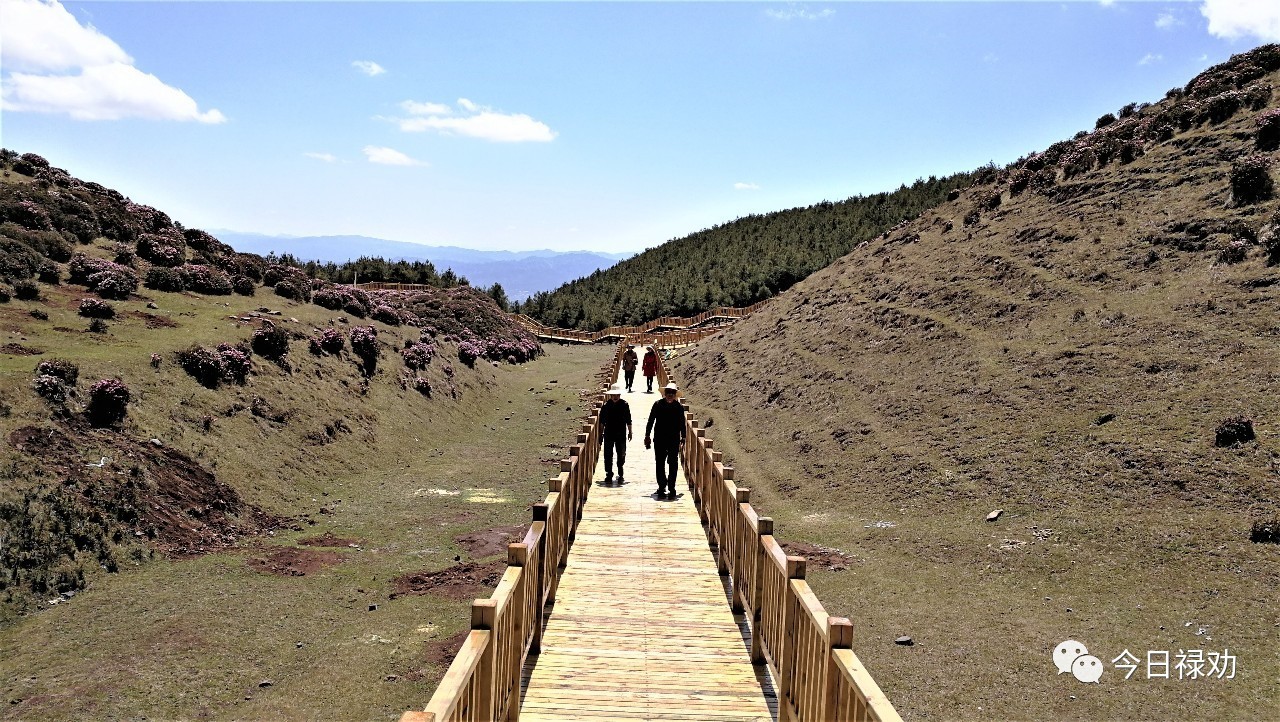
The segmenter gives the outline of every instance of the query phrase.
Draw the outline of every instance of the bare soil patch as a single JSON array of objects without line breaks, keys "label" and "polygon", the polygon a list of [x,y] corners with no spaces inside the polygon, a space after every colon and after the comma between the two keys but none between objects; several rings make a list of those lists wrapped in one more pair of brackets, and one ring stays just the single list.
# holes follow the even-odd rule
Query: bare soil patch
[{"label": "bare soil patch", "polygon": [[344,558],[342,554],[332,551],[287,547],[276,547],[259,550],[246,559],[246,564],[256,571],[284,576],[305,576],[342,562]]},{"label": "bare soil patch", "polygon": [[[234,545],[239,537],[256,534],[288,524],[289,520],[269,514],[243,501],[239,494],[190,457],[178,450],[129,437],[113,430],[93,428],[78,419],[47,427],[26,426],[12,431],[8,438],[13,448],[39,459],[42,465],[65,479],[64,487],[75,492],[87,508],[102,507],[136,538],[173,557],[200,555]],[[112,449],[112,454],[87,463],[80,454],[79,448]]]},{"label": "bare soil patch", "polygon": [[481,564],[474,562],[463,562],[441,570],[409,573],[392,580],[393,591],[391,598],[403,595],[419,595],[430,594],[456,600],[470,599],[485,595],[496,586],[506,568],[505,560]]},{"label": "bare soil patch", "polygon": [[147,328],[151,329],[164,328],[176,328],[179,324],[167,316],[158,315],[136,310],[133,315],[143,320]]},{"label": "bare soil patch", "polygon": [[829,571],[843,571],[857,562],[856,558],[837,549],[804,542],[788,542],[782,542],[782,546],[788,555],[805,557],[808,569],[821,569]]},{"label": "bare soil patch", "polygon": [[486,529],[455,536],[453,540],[466,551],[469,556],[475,559],[483,559],[499,555],[506,555],[508,544],[520,542],[529,527],[525,525],[513,525]]},{"label": "bare soil patch", "polygon": [[45,352],[41,349],[27,346],[17,343],[8,343],[0,347],[0,353],[18,356],[27,356],[40,355]]},{"label": "bare soil patch", "polygon": [[422,653],[413,664],[413,668],[401,675],[405,679],[409,681],[419,681],[432,678],[432,669],[442,670],[450,664],[469,635],[470,630],[464,629],[447,638],[428,641],[423,644]]},{"label": "bare soil patch", "polygon": [[356,546],[362,543],[360,539],[350,538],[338,537],[327,531],[322,535],[310,537],[298,541],[298,545],[313,547],[349,547]]}]

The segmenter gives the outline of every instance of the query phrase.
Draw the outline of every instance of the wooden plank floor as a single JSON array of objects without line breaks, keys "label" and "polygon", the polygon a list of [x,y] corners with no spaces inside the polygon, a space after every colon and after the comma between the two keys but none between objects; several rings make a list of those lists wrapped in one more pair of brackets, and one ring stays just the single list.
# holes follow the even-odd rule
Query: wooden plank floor
[{"label": "wooden plank floor", "polygon": [[645,394],[643,375],[637,374],[636,393],[624,394],[633,415],[634,438],[628,446],[625,485],[604,486],[603,454],[544,635],[542,652],[525,664],[522,720],[707,720],[719,722],[776,720],[776,696],[765,668],[750,664],[742,620],[731,613],[722,581],[681,472],[676,486],[682,495],[674,502],[652,499],[656,486],[654,455],[643,447],[644,424],[657,393]]}]

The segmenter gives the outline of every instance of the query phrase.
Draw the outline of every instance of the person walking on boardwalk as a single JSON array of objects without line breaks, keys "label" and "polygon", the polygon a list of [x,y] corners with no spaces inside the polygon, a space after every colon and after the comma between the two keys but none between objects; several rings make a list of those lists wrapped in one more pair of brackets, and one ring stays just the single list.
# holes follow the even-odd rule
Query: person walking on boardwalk
[{"label": "person walking on boardwalk", "polygon": [[608,391],[606,401],[602,406],[600,412],[600,441],[604,448],[604,459],[606,474],[605,483],[611,483],[613,479],[613,461],[615,450],[617,455],[617,480],[619,484],[624,483],[624,467],[627,443],[632,437],[632,420],[629,404],[621,398],[622,392],[621,384],[614,384]]},{"label": "person walking on boardwalk", "polygon": [[633,385],[636,371],[639,361],[634,344],[627,344],[627,348],[622,358],[622,366],[624,371],[626,390],[629,393],[633,391]]},{"label": "person walking on boardwalk", "polygon": [[673,500],[676,496],[675,482],[678,466],[679,454],[685,443],[686,430],[684,409],[678,398],[678,387],[673,383],[669,383],[663,390],[663,398],[654,402],[647,421],[644,441],[646,449],[652,444],[655,451],[657,482],[659,486],[656,496],[661,497],[666,495]]},{"label": "person walking on boardwalk", "polygon": [[657,364],[658,358],[653,346],[648,346],[643,361],[642,371],[646,378],[647,386],[646,393],[653,393],[653,381],[657,371]]}]

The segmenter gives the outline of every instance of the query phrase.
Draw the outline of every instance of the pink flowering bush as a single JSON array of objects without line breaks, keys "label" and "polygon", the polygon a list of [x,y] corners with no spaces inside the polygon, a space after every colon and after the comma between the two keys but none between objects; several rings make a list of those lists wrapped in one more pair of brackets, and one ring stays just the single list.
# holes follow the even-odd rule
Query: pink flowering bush
[{"label": "pink flowering bush", "polygon": [[374,326],[357,326],[350,331],[350,340],[352,351],[363,359],[367,360],[372,359],[376,360],[381,353],[377,343],[377,332]]},{"label": "pink flowering bush", "polygon": [[109,303],[100,299],[90,298],[85,298],[80,301],[78,309],[78,314],[83,317],[109,319],[115,317],[115,308]]},{"label": "pink flowering bush", "polygon": [[420,393],[429,397],[432,391],[432,387],[430,382],[428,379],[421,377],[415,377],[413,381],[414,389]]},{"label": "pink flowering bush", "polygon": [[1258,241],[1268,254],[1267,265],[1272,266],[1280,264],[1280,209],[1271,218],[1258,232]]},{"label": "pink flowering bush", "polygon": [[272,325],[268,325],[255,330],[252,336],[252,352],[274,361],[280,361],[288,352],[289,335],[283,330]]},{"label": "pink flowering bush", "polygon": [[114,379],[104,379],[94,383],[90,388],[88,394],[89,401],[86,410],[90,422],[96,426],[109,426],[123,421],[127,412],[127,406],[132,397],[129,389],[119,378]]},{"label": "pink flowering bush", "polygon": [[57,378],[69,386],[75,386],[78,380],[79,370],[78,365],[68,359],[52,358],[41,361],[34,370],[37,375],[47,375]]},{"label": "pink flowering bush", "polygon": [[339,330],[332,328],[327,328],[321,331],[320,342],[322,349],[328,353],[335,354],[341,353],[345,347],[346,340],[343,335]]},{"label": "pink flowering bush", "polygon": [[1256,132],[1255,143],[1258,150],[1269,151],[1280,149],[1280,108],[1272,108],[1258,115],[1255,120]]},{"label": "pink flowering bush", "polygon": [[420,370],[426,367],[430,362],[434,356],[436,348],[432,343],[420,341],[410,343],[400,352],[407,367],[413,370]]},{"label": "pink flowering bush", "polygon": [[165,234],[145,233],[138,237],[136,248],[138,256],[156,265],[168,267],[176,267],[182,265],[185,261],[185,243],[180,235],[175,231]]},{"label": "pink flowering bush", "polygon": [[178,269],[159,266],[154,266],[147,271],[144,281],[144,286],[150,289],[169,292],[182,292],[185,288],[183,276]]},{"label": "pink flowering bush", "polygon": [[224,379],[244,385],[251,370],[251,354],[249,350],[241,345],[234,346],[227,343],[220,343],[216,348],[222,362]]},{"label": "pink flowering bush", "polygon": [[245,275],[236,275],[231,277],[231,283],[232,289],[236,294],[244,296],[254,296],[256,287],[253,279]]},{"label": "pink flowering bush", "polygon": [[61,404],[65,402],[67,397],[67,390],[62,380],[54,376],[43,374],[36,377],[33,381],[33,388],[38,395],[50,402],[54,404]]},{"label": "pink flowering bush", "polygon": [[156,353],[152,353],[150,356],[150,364],[153,369],[158,369],[160,366],[162,361],[162,357]]},{"label": "pink flowering bush", "polygon": [[358,288],[328,284],[314,292],[312,302],[330,310],[343,311],[358,318],[363,318],[369,315],[371,302],[368,293]]},{"label": "pink flowering bush", "polygon": [[1268,200],[1274,195],[1274,183],[1270,175],[1272,159],[1264,154],[1255,154],[1233,164],[1230,173],[1230,181],[1233,200],[1236,205],[1250,205]]},{"label": "pink flowering bush", "polygon": [[68,264],[69,278],[71,283],[84,285],[105,298],[126,298],[138,288],[138,276],[133,270],[125,266],[101,259],[87,257],[81,253],[77,253]]},{"label": "pink flowering bush", "polygon": [[247,348],[221,343],[215,349],[196,345],[177,353],[177,361],[186,372],[207,388],[216,388],[223,382],[245,383],[251,370],[251,355]]},{"label": "pink flowering bush", "polygon": [[178,269],[182,277],[185,288],[191,291],[212,295],[229,295],[233,290],[230,277],[224,271],[208,265],[190,264]]},{"label": "pink flowering bush", "polygon": [[484,347],[477,342],[468,340],[462,341],[458,344],[458,355],[460,360],[469,367],[474,365],[476,359],[484,355],[485,352]]}]

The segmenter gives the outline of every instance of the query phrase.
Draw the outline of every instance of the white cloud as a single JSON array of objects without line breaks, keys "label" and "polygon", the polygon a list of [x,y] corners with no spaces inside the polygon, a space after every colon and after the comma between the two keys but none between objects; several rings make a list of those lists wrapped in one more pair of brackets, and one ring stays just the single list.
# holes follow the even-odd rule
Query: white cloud
[{"label": "white cloud", "polygon": [[364,147],[363,151],[369,162],[377,164],[401,166],[418,166],[427,164],[414,159],[399,151],[389,148],[369,145]]},{"label": "white cloud", "polygon": [[1280,42],[1280,4],[1273,0],[1205,0],[1200,8],[1200,12],[1208,21],[1208,30],[1211,35],[1231,40],[1252,36],[1265,42]]},{"label": "white cloud", "polygon": [[306,152],[302,154],[308,158],[319,160],[328,163],[333,163],[337,161],[337,157],[329,153],[315,152]]},{"label": "white cloud", "polygon": [[1138,62],[1138,65],[1142,66],[1149,65],[1163,61],[1163,54],[1156,54],[1148,53],[1141,58]]},{"label": "white cloud", "polygon": [[0,81],[0,107],[7,111],[64,114],[78,120],[114,120],[126,118],[189,121],[213,124],[226,122],[226,117],[216,108],[201,112],[195,100],[186,93],[133,66],[133,59],[117,44],[92,26],[82,25],[56,0],[0,0],[0,65],[8,72]]},{"label": "white cloud", "polygon": [[447,115],[452,113],[451,107],[445,104],[426,102],[422,103],[406,100],[401,103],[401,107],[407,112],[413,115]]},{"label": "white cloud", "polygon": [[803,20],[814,20],[826,18],[835,14],[834,9],[826,8],[815,12],[802,5],[789,4],[786,8],[780,9],[768,9],[764,12],[770,17],[778,20],[787,21],[798,19]]},{"label": "white cloud", "polygon": [[749,190],[751,191],[760,190],[760,185],[753,183],[735,182],[732,187],[736,190]]},{"label": "white cloud", "polygon": [[1104,7],[1109,7],[1115,4],[1116,0],[1099,0],[1099,4]]},{"label": "white cloud", "polygon": [[387,72],[384,68],[374,61],[364,60],[356,60],[351,63],[352,66],[361,72],[371,77],[377,76]]},{"label": "white cloud", "polygon": [[467,115],[454,115],[451,106],[436,103],[408,101],[401,102],[401,107],[413,117],[407,118],[390,118],[403,132],[420,132],[433,131],[449,135],[457,135],[497,142],[551,142],[558,134],[546,125],[526,114],[500,112],[477,104],[465,98],[460,98],[456,104]]},{"label": "white cloud", "polygon": [[1156,28],[1163,30],[1168,30],[1186,23],[1171,11],[1167,11],[1159,14],[1154,23]]},{"label": "white cloud", "polygon": [[183,91],[165,84],[153,75],[144,73],[131,65],[116,63],[108,65],[86,67],[77,75],[56,75],[52,76],[14,73],[7,78],[2,93],[4,110],[67,114],[75,120],[116,120],[126,118],[189,121],[214,124],[226,122],[225,116],[215,108],[201,113],[195,101]]},{"label": "white cloud", "polygon": [[0,15],[5,18],[0,30],[0,62],[9,70],[32,71],[55,71],[115,63],[132,64],[132,60],[119,45],[91,26],[82,26],[60,3],[37,0],[0,0]]}]

